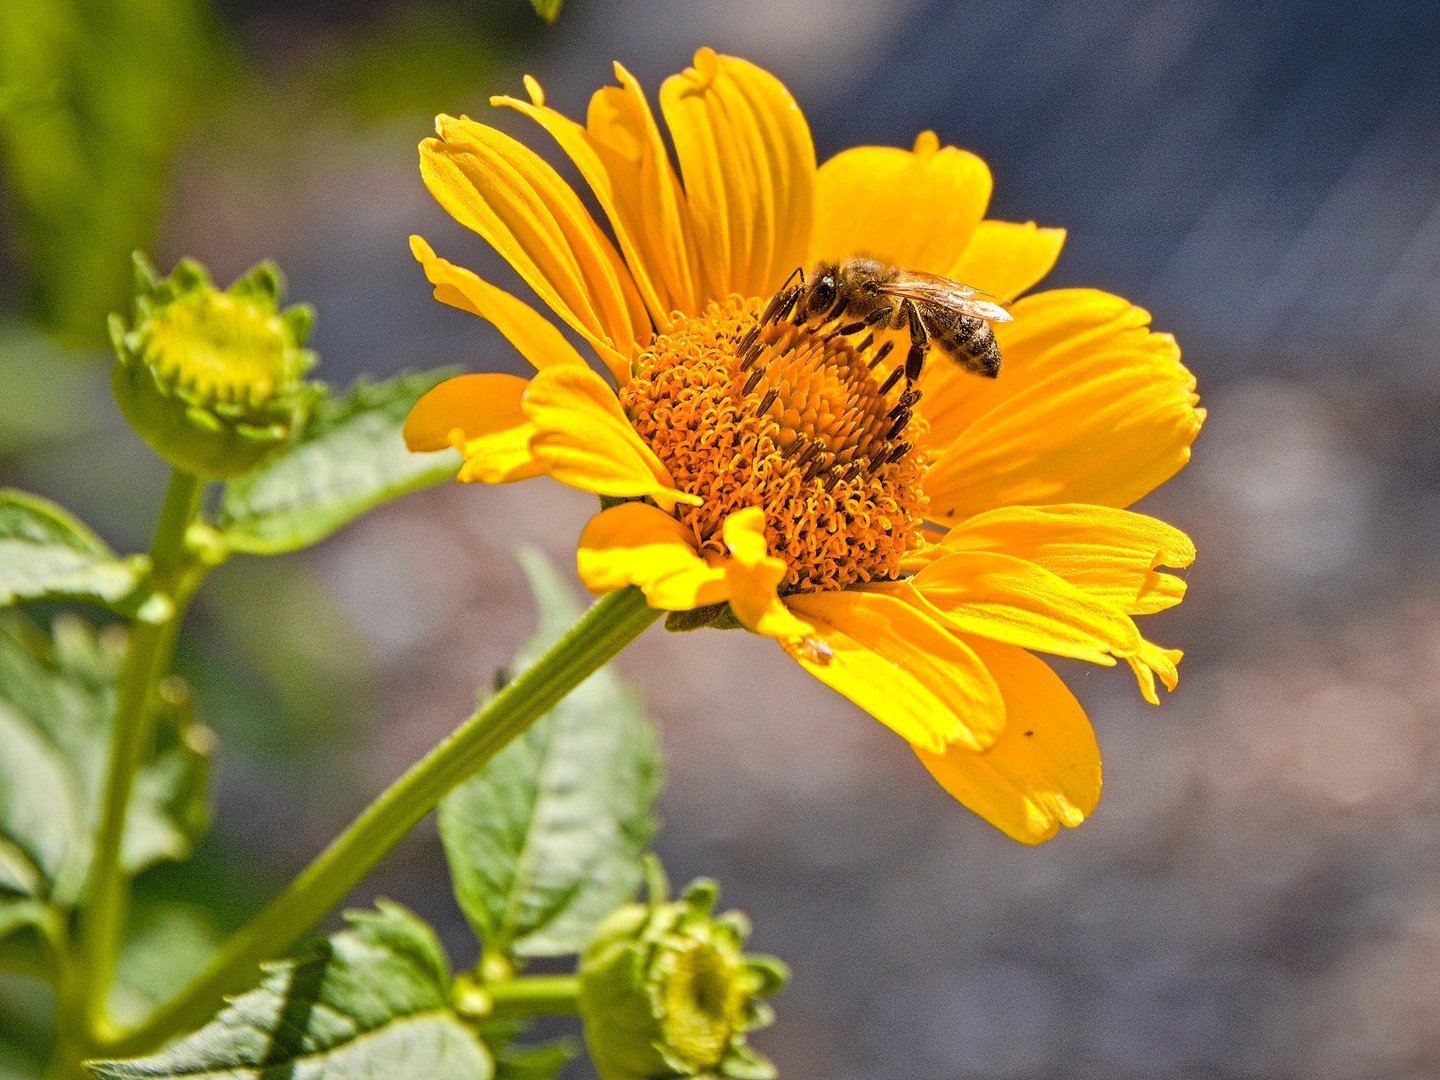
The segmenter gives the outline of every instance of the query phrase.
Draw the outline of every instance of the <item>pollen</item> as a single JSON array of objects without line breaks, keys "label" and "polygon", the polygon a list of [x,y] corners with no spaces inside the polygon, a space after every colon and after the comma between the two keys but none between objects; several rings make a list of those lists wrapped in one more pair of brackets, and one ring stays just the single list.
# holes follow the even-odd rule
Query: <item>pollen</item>
[{"label": "pollen", "polygon": [[761,316],[761,301],[733,296],[692,318],[677,317],[673,332],[658,336],[632,364],[633,378],[618,392],[628,418],[668,469],[678,489],[702,497],[703,504],[677,506],[676,517],[692,530],[701,553],[726,554],[720,529],[730,513],[754,506],[765,510],[767,549],[787,564],[781,593],[839,589],[855,583],[896,576],[904,553],[922,546],[920,525],[927,503],[922,493],[924,421],[913,412],[889,346],[868,333],[844,335],[833,325],[803,325]]}]

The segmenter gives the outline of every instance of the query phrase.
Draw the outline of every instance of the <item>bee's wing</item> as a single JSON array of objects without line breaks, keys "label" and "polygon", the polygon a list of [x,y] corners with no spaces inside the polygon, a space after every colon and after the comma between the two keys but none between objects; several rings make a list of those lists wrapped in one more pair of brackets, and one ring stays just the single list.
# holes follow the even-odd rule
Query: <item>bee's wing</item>
[{"label": "bee's wing", "polygon": [[1012,322],[1012,316],[1002,307],[997,298],[951,279],[914,270],[904,270],[893,280],[877,287],[880,293],[932,304],[966,315],[992,322]]}]

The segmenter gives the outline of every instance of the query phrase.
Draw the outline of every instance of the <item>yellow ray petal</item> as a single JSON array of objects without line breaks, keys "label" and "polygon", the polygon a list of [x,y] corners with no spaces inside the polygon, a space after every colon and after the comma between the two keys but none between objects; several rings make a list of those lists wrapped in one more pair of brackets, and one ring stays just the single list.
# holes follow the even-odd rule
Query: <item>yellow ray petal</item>
[{"label": "yellow ray petal", "polygon": [[[1149,314],[1120,297],[1094,290],[1077,289],[1048,291],[1023,298],[1009,308],[1014,321],[993,327],[1002,352],[1002,366],[998,379],[980,379],[938,359],[926,364],[920,386],[923,393],[920,409],[931,429],[925,444],[944,449],[981,416],[1032,387],[1036,382],[1085,356],[1112,349],[1137,346],[1158,335],[1148,335]],[[1162,338],[1173,349],[1173,340]]]},{"label": "yellow ray petal", "polygon": [[782,559],[769,555],[764,534],[765,512],[756,506],[729,514],[722,526],[722,535],[731,555],[724,565],[730,605],[737,618],[755,633],[778,638],[803,637],[814,633],[814,628],[794,616],[779,598],[776,590],[787,569]]},{"label": "yellow ray petal", "polygon": [[791,611],[814,626],[820,648],[812,640],[785,643],[786,651],[814,676],[856,703],[916,746],[941,754],[947,744],[958,743],[978,751],[992,744],[1005,723],[1004,703],[996,683],[971,649],[911,603],[895,595],[874,592],[834,591],[791,595],[785,601]]},{"label": "yellow ray petal", "polygon": [[628,361],[632,348],[651,339],[649,315],[624,262],[573,191],[556,172],[535,153],[503,133],[474,121],[442,115],[435,122],[441,138],[424,140],[420,148],[422,177],[433,195],[452,216],[488,240],[552,309],[589,341],[619,380],[628,379]]},{"label": "yellow ray petal", "polygon": [[508,374],[474,374],[458,376],[438,384],[420,398],[405,420],[401,434],[411,451],[426,452],[453,446],[466,458],[457,478],[464,482],[504,483],[539,475],[542,470],[527,448],[534,429],[524,415],[520,404],[528,381]]},{"label": "yellow ray petal", "polygon": [[618,63],[615,70],[624,87],[606,87],[592,95],[587,126],[582,126],[543,105],[543,95],[534,80],[526,77],[531,103],[506,96],[491,97],[491,104],[511,107],[533,118],[556,139],[590,186],[608,218],[654,323],[663,332],[669,332],[672,310],[693,314],[696,309],[687,247],[694,249],[682,191],[671,169],[660,136],[637,82]]},{"label": "yellow ray petal", "polygon": [[693,67],[664,81],[659,99],[676,151],[700,254],[705,266],[706,290],[699,300],[721,299],[733,292],[748,297],[770,295],[805,259],[813,213],[815,166],[813,144],[803,116],[786,88],[768,73],[743,60],[702,48],[695,54]]},{"label": "yellow ray petal", "polygon": [[1102,353],[1072,363],[1017,397],[1001,404],[965,430],[925,474],[924,483],[934,521],[950,524],[997,506],[1076,502],[1125,507],[1158,486],[1185,465],[1205,413],[1196,407],[1195,378],[1168,350],[1126,349]]},{"label": "yellow ray petal", "polygon": [[592,518],[581,533],[577,553],[577,568],[582,582],[593,592],[606,593],[632,583],[642,588],[651,606],[666,610],[685,610],[726,600],[728,593],[724,568],[712,568],[698,555],[691,532],[673,517],[648,504],[632,502],[609,508]]},{"label": "yellow ray petal", "polygon": [[612,389],[590,369],[573,365],[555,365],[540,372],[530,381],[522,402],[525,416],[537,429],[530,443],[531,452],[549,475],[571,486],[604,495],[627,497],[649,496],[668,512],[680,501],[699,505],[701,498],[676,491],[668,470],[629,424]]},{"label": "yellow ray petal", "polygon": [[1145,639],[1138,655],[1127,659],[1136,677],[1143,697],[1151,704],[1159,705],[1159,701],[1154,684],[1154,677],[1157,673],[1169,692],[1179,683],[1177,665],[1184,654],[1179,650],[1166,650]]},{"label": "yellow ray petal", "polygon": [[962,521],[945,536],[941,551],[991,551],[1024,559],[1055,574],[1090,594],[1117,605],[1128,614],[1151,614],[1179,603],[1185,593],[1185,582],[1176,576],[1156,571],[1159,566],[1182,568],[1190,565],[1196,555],[1193,544],[1183,532],[1157,519],[1125,510],[1082,504],[1065,504],[1036,507],[999,507]]},{"label": "yellow ray petal", "polygon": [[431,452],[452,446],[452,433],[459,429],[463,438],[472,438],[526,422],[519,406],[528,380],[508,374],[466,374],[445,380],[422,395],[405,419],[401,432],[407,447],[411,452]]},{"label": "yellow ray petal", "polygon": [[411,250],[423,267],[428,280],[435,286],[434,295],[437,300],[477,315],[491,322],[537,370],[559,363],[584,364],[584,360],[551,322],[522,301],[484,281],[472,272],[437,256],[425,240],[418,236],[410,236]]},{"label": "yellow ray petal", "polygon": [[916,140],[913,152],[892,147],[864,146],[843,151],[820,166],[816,180],[815,222],[806,267],[819,260],[838,260],[850,255],[867,255],[897,266],[945,275],[961,256],[981,220],[991,192],[991,176],[985,163],[973,154],[954,147],[940,148],[934,132],[925,132]]},{"label": "yellow ray petal", "polygon": [[1033,221],[1021,224],[994,220],[981,220],[959,257],[944,275],[1007,301],[1012,300],[1041,280],[1051,269],[1059,256],[1066,234],[1064,228],[1038,228]]},{"label": "yellow ray petal", "polygon": [[915,748],[922,763],[952,796],[1013,839],[1030,845],[1052,837],[1060,825],[1075,827],[1096,808],[1101,788],[1101,761],[1094,733],[1079,703],[1046,663],[1017,648],[977,639],[970,644],[992,674],[1003,693],[1008,721],[995,743],[980,754],[954,743],[939,755]]},{"label": "yellow ray petal", "polygon": [[983,637],[1022,647],[1107,665],[1114,664],[1114,657],[1138,654],[1142,640],[1133,622],[1117,606],[1098,599],[1039,566],[1013,556],[982,551],[961,551],[936,560],[910,580],[915,590],[938,611],[945,624],[960,632]]}]

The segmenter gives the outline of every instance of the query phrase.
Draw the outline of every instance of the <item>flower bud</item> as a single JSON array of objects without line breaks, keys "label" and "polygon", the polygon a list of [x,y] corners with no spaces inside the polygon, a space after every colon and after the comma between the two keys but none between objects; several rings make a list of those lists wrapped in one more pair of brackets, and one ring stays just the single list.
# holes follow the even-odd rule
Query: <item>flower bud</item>
[{"label": "flower bud", "polygon": [[251,471],[287,442],[324,391],[323,385],[301,379],[316,360],[303,346],[313,311],[303,304],[279,311],[284,285],[280,270],[271,262],[260,262],[223,292],[215,288],[205,268],[191,259],[182,259],[168,278],[163,279],[137,251],[134,325],[128,329],[122,317],[111,314],[109,328],[117,359],[112,372],[112,392],[124,417],[162,457],[178,468],[206,479],[223,479]]},{"label": "flower bud", "polygon": [[777,992],[789,974],[780,960],[741,952],[750,929],[747,917],[737,910],[711,917],[719,886],[707,879],[696,879],[678,901],[666,902],[663,874],[653,863],[649,902],[623,905],[601,922],[581,958],[579,1005],[592,1062],[604,1080],[656,1080],[679,1077],[732,1077],[738,1080],[769,1080],[775,1076],[773,1064],[746,1044],[746,1032],[770,1023],[774,1016],[768,1005],[756,999]]}]

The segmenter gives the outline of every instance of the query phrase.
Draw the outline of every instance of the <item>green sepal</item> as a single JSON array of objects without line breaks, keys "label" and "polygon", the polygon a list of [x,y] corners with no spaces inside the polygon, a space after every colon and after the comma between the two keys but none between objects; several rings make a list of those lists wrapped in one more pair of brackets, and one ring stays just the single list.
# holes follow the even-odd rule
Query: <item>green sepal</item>
[{"label": "green sepal", "polygon": [[648,902],[623,905],[603,920],[581,958],[579,1003],[592,1062],[604,1080],[663,1080],[674,1077],[730,1076],[738,1080],[774,1080],[774,1065],[747,1045],[745,1033],[770,1023],[774,1014],[760,998],[778,991],[789,971],[777,958],[745,954],[742,950],[750,930],[748,918],[738,911],[712,916],[719,887],[710,879],[696,879],[677,901],[668,901],[654,884]]},{"label": "green sepal", "polygon": [[116,358],[111,379],[112,394],[127,420],[163,458],[180,469],[206,479],[225,479],[251,471],[290,441],[324,393],[324,385],[302,379],[315,362],[315,355],[302,347],[312,317],[308,308],[278,309],[284,293],[284,276],[272,262],[258,264],[223,291],[216,289],[202,264],[183,258],[168,277],[162,279],[141,253],[136,251],[133,326],[117,315],[110,316],[109,331]]},{"label": "green sepal", "polygon": [[715,629],[746,629],[727,601],[686,610],[672,611],[667,614],[664,624],[666,630],[672,632],[687,632],[706,628]]}]

